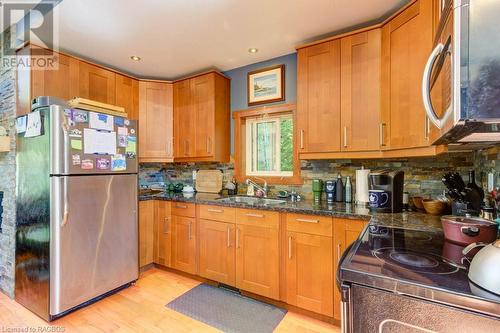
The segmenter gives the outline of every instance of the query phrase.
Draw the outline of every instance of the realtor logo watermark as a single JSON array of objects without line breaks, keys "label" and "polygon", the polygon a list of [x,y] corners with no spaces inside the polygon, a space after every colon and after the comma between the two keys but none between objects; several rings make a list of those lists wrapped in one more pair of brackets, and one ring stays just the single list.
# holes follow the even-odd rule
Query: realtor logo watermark
[{"label": "realtor logo watermark", "polygon": [[[21,0],[5,0],[0,2],[1,32],[1,68],[12,67],[29,70],[33,69],[48,70],[54,70],[58,69],[58,53],[53,51],[58,51],[59,33],[58,28],[59,18],[57,5],[62,0],[43,0],[39,1]],[[19,52],[19,50],[29,45],[30,47],[30,52]]]}]

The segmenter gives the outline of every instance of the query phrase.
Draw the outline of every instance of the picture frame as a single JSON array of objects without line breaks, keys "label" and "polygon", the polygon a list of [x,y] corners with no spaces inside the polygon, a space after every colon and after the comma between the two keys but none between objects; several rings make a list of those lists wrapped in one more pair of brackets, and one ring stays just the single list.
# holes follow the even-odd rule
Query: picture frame
[{"label": "picture frame", "polygon": [[257,105],[282,101],[285,101],[285,67],[284,63],[279,65],[273,66],[251,71],[247,73],[247,98],[248,106],[252,106]]}]

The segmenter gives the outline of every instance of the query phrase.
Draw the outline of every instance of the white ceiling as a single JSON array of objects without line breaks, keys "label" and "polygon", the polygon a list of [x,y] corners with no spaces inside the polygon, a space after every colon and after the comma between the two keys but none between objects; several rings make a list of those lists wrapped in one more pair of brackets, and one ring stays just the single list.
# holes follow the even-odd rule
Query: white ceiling
[{"label": "white ceiling", "polygon": [[[404,4],[406,0],[195,0],[64,0],[59,5],[60,49],[93,61],[142,77],[171,79],[200,70],[215,67],[223,71],[293,52],[297,44],[324,34],[378,19]],[[143,59],[139,62],[132,62],[130,55],[138,55]],[[259,52],[253,55],[247,51],[252,47],[258,48]]]}]

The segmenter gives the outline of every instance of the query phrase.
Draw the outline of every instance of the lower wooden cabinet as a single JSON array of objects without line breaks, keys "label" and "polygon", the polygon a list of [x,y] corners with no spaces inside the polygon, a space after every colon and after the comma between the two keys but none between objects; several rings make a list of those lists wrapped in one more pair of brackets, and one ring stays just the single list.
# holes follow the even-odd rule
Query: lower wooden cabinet
[{"label": "lower wooden cabinet", "polygon": [[141,267],[153,263],[154,257],[154,237],[155,205],[155,201],[140,201],[139,205],[139,265]]},{"label": "lower wooden cabinet", "polygon": [[[336,273],[340,259],[347,247],[357,239],[367,223],[366,221],[343,219],[334,219],[334,249],[335,253],[334,260],[334,273]],[[334,291],[334,318],[341,321],[341,296],[336,284],[333,293]]]},{"label": "lower wooden cabinet", "polygon": [[196,219],[191,217],[172,215],[172,267],[179,270],[196,275]]},{"label": "lower wooden cabinet", "polygon": [[199,272],[200,276],[220,282],[231,286],[235,286],[235,244],[234,240],[235,230],[234,224],[222,222],[206,220],[201,219],[199,222]]},{"label": "lower wooden cabinet", "polygon": [[334,280],[332,254],[332,237],[314,235],[296,232],[287,231],[288,248],[286,262],[286,294],[287,303],[328,316],[333,316],[333,292]]},{"label": "lower wooden cabinet", "polygon": [[172,230],[171,203],[166,201],[157,201],[155,224],[155,230],[154,262],[167,267],[171,267]]},{"label": "lower wooden cabinet", "polygon": [[256,225],[236,225],[236,287],[240,289],[244,290],[270,298],[279,299],[279,268],[280,264],[279,251],[279,230],[274,228],[263,227]]}]

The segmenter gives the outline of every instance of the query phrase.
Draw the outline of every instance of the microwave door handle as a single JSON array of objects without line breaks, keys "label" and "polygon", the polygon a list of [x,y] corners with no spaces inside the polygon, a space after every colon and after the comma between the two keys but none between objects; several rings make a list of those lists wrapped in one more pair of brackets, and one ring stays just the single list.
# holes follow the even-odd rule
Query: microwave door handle
[{"label": "microwave door handle", "polygon": [[441,129],[443,125],[444,121],[441,119],[439,119],[432,106],[430,95],[430,79],[432,70],[435,62],[438,57],[442,52],[444,48],[444,44],[438,43],[430,55],[425,66],[422,82],[422,93],[424,108],[426,113],[428,117],[432,122],[435,126]]}]

